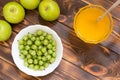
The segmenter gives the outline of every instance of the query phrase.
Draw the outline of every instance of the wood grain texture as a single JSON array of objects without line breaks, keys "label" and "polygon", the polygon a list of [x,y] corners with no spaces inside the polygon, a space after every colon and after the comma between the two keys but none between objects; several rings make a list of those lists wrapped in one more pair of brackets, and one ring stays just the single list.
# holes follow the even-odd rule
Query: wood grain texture
[{"label": "wood grain texture", "polygon": [[27,80],[25,79],[29,80],[32,79],[33,80],[37,80],[35,78],[28,76],[21,72],[15,67],[9,64],[1,59],[0,60],[0,70],[1,68],[0,75],[1,73],[0,77],[1,79],[6,80]]},{"label": "wood grain texture", "polygon": [[[120,78],[120,68],[119,70],[120,64],[120,54],[119,56],[120,48],[120,36],[119,38],[120,30],[120,25],[119,16],[116,12],[112,13],[114,15],[113,20],[114,18],[115,25],[114,29],[115,31],[110,38],[106,41],[100,44],[96,45],[87,44],[82,41],[76,37],[76,34],[74,33],[73,26],[73,22],[74,16],[79,9],[80,8],[90,3],[94,3],[96,4],[98,3],[103,5],[104,7],[107,6],[106,8],[111,5],[113,0],[108,1],[108,0],[100,1],[102,0],[55,0],[57,1],[59,5],[61,10],[61,14],[58,20],[51,22],[44,21],[39,15],[37,9],[32,11],[26,10],[26,14],[25,18],[21,23],[17,24],[11,24],[13,29],[12,35],[9,40],[8,40],[5,42],[0,42],[0,69],[3,68],[2,72],[0,72],[0,79],[4,79],[7,80],[8,78],[12,80],[14,79],[19,80],[32,80],[36,79],[51,80],[119,80]],[[37,78],[29,76],[21,72],[15,65],[12,59],[11,52],[11,46],[14,39],[18,32],[29,25],[33,25],[34,24],[40,24],[49,26],[52,29],[56,31],[62,40],[63,46],[64,47],[63,58],[59,66],[55,71],[48,75],[43,77],[37,77]],[[16,1],[14,0],[3,0],[5,1],[0,0],[0,12],[1,10],[2,12],[2,8],[7,2],[12,1]],[[0,13],[0,19],[4,19],[2,13],[1,11]],[[120,10],[119,6],[118,8],[114,9],[119,12],[119,8]],[[1,66],[7,66],[7,69],[6,67],[4,68]],[[14,70],[13,71],[13,72],[10,71]],[[19,0],[15,0],[17,1]]]},{"label": "wood grain texture", "polygon": [[[62,12],[65,12],[63,13],[62,14],[58,20],[60,22],[63,24],[64,24],[73,29],[73,20],[75,19],[73,19],[76,13],[81,7],[86,5],[89,4],[96,4],[101,5],[106,8],[108,8],[113,4],[108,4],[108,2],[109,0],[108,1],[104,0],[103,1],[99,0],[83,0],[81,1],[79,0],[75,2],[73,1],[65,1],[67,2],[63,1],[60,1],[58,0],[59,4],[60,3],[62,4],[59,6],[63,7],[61,9]],[[111,49],[117,53],[119,54],[120,52],[120,47],[117,46],[120,45],[120,38],[119,40],[120,34],[120,22],[117,16],[117,15],[120,16],[116,13],[119,13],[119,7],[116,7],[118,8],[113,11],[115,13],[113,14],[112,12],[114,23],[114,28],[113,26],[114,31],[113,32],[116,32],[111,34],[111,35],[107,41],[106,39],[106,42],[103,42],[102,45],[103,45],[109,48],[110,49]],[[111,44],[111,41],[114,46],[113,46],[110,47],[106,45],[109,44]],[[65,7],[67,6],[71,6],[71,8],[67,8]],[[66,9],[67,11],[68,12],[63,11]],[[72,14],[66,14],[68,13],[74,13]],[[116,40],[117,42],[117,43],[113,41]],[[113,47],[116,49],[118,50],[114,50]],[[114,35],[117,36],[117,37],[112,36]],[[111,38],[115,40],[113,40],[109,39]],[[76,6],[73,5],[77,4],[76,5]],[[116,33],[117,33],[117,35],[115,34]],[[86,3],[83,3],[84,2]],[[64,5],[65,4],[67,5]],[[77,5],[78,4],[80,5]],[[107,42],[107,44],[106,43]]]},{"label": "wood grain texture", "polygon": [[[101,44],[105,46],[114,51],[113,54],[111,55],[115,55],[115,53],[114,52],[118,53],[119,54],[120,52],[120,46],[119,48],[120,43],[119,38],[120,40],[119,34],[120,30],[119,32],[120,29],[119,24],[120,23],[118,18],[116,18],[116,15],[115,17],[114,15],[115,25],[114,29],[115,29],[114,33],[113,32],[109,39],[102,43]],[[69,27],[70,25],[71,28],[71,30],[73,25],[70,24],[73,24],[73,19],[74,15],[73,14],[68,16],[67,14],[63,14],[61,19],[60,17],[58,21],[62,23],[63,24],[67,25]],[[64,8],[61,9],[65,10],[63,9],[68,9],[68,12],[74,11],[73,10],[76,9],[78,10],[81,6],[79,5],[74,6],[74,5],[75,2],[73,1],[74,2],[70,1],[72,2],[67,1],[64,3],[68,6],[72,6],[70,9],[73,9],[71,10],[69,10],[69,9],[64,7]],[[106,0],[103,1],[99,0],[91,0],[93,1],[89,0],[88,1],[86,0],[83,1],[88,4],[93,2],[97,2],[100,4],[101,4],[103,3],[101,2],[107,3],[105,5],[104,3],[104,7],[107,5],[108,8],[108,5],[111,5],[109,4],[107,4],[108,3],[104,1]],[[91,62],[95,63],[95,61],[98,61],[96,60],[100,61],[100,59],[98,60],[98,59],[94,60],[94,58],[98,58],[96,54],[96,57],[90,55],[85,58],[83,59],[86,59],[90,57],[93,57],[87,60],[89,61],[84,62],[86,63],[91,61]],[[115,74],[113,75],[119,74],[120,71],[114,71],[116,70],[111,67],[111,69],[107,69],[110,71],[110,74]],[[102,61],[99,63],[97,64],[102,64],[106,62],[105,60],[108,58],[108,59],[107,63],[109,61],[109,57],[103,59],[103,57],[102,56],[104,55],[100,55],[99,57],[101,58]],[[119,8],[116,8],[116,12],[119,12]],[[115,63],[114,63],[111,62],[109,63],[115,65],[116,62],[115,60]],[[78,3],[82,5],[81,2],[78,1]],[[104,77],[104,78],[102,77],[100,78],[104,79],[105,78],[106,80],[107,78]],[[82,58],[87,55],[88,55],[87,53],[86,55],[82,56]],[[65,1],[59,1],[57,2],[61,2],[61,3]],[[113,15],[117,14],[118,13],[113,13],[115,14],[112,13]],[[65,5],[62,5],[64,4],[60,5],[61,7]],[[116,55],[116,57],[119,56],[119,55]],[[119,63],[119,59],[117,62]],[[93,74],[98,75],[96,73]],[[93,60],[94,61],[91,60],[92,58]],[[114,60],[113,58],[113,62],[114,62]],[[107,67],[107,66],[108,65],[104,66]],[[100,2],[97,1],[102,1]],[[115,34],[116,33],[117,33],[117,35]],[[72,8],[74,7],[74,9]],[[120,15],[117,16],[118,17]],[[103,53],[102,51],[101,53]],[[105,68],[104,70],[106,70]],[[112,77],[111,79],[113,79]],[[116,32],[115,31],[116,31],[118,32]]]},{"label": "wood grain texture", "polygon": [[[55,27],[55,25],[48,22],[42,21],[44,20],[39,20],[39,16],[37,11],[36,13],[36,10],[32,11],[26,11],[26,16],[24,20],[24,22],[23,20],[20,24],[12,25],[13,29],[13,31],[12,35],[9,40],[8,40],[6,44],[9,43],[7,44],[11,46],[14,38],[19,31],[29,25],[36,24],[42,24],[47,25],[53,27],[51,26]],[[4,59],[9,61],[9,62],[13,64],[13,61],[10,54],[9,53],[10,51],[10,49],[7,49],[4,44],[4,50],[2,46],[1,46],[0,50],[1,48],[1,52],[5,54],[5,55],[2,55],[1,53],[2,58],[4,58]],[[62,79],[62,80],[71,79],[71,80],[74,79],[74,75],[73,77],[71,74],[71,78],[67,73],[69,72],[65,73],[62,69],[61,67],[59,70],[59,71],[58,71],[58,70],[54,72],[58,74],[60,70],[62,72],[60,72],[65,74],[61,74],[63,76]],[[85,78],[87,80],[90,78],[93,78],[91,79],[96,80],[96,77],[93,76],[86,72],[81,69],[80,68],[80,72],[85,74],[90,77],[87,77],[89,78],[83,77],[82,76],[75,78],[77,80],[77,78],[79,79],[81,77],[81,78]],[[52,75],[51,77],[51,73],[49,76],[48,74],[49,79],[53,79],[52,78],[52,76],[55,80],[55,77],[58,78],[60,77],[56,75]],[[8,54],[5,53],[8,53],[9,55],[9,57],[8,59],[7,56],[4,56]],[[8,51],[9,50],[8,52],[3,51],[5,50],[5,47]],[[47,79],[46,78],[46,77],[41,77],[44,79],[45,78],[46,80],[49,80]],[[55,29],[54,27],[55,30],[60,30],[60,28]],[[31,17],[32,15],[36,14],[35,16]],[[38,22],[41,21],[43,22]],[[59,24],[58,26],[60,26]],[[74,74],[73,72],[72,74]],[[71,67],[72,69],[72,66]]]}]

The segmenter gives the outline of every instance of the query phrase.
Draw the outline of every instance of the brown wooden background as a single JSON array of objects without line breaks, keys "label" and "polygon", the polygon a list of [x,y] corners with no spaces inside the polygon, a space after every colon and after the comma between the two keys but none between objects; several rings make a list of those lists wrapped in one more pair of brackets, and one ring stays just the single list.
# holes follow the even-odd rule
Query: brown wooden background
[{"label": "brown wooden background", "polygon": [[[104,6],[107,10],[116,0],[56,0],[60,6],[61,12],[59,19],[53,22],[47,22],[42,19],[40,17],[37,9],[32,11],[26,10],[26,15],[24,21],[18,24],[11,24],[13,29],[12,35],[10,39],[8,41],[4,42],[0,42],[0,80],[120,80],[120,5],[115,8],[111,13],[113,15],[114,25],[114,29],[112,33],[108,39],[106,41],[96,45],[87,44],[82,41],[76,37],[76,36],[73,29],[73,20],[74,16],[79,9],[80,8],[86,5],[91,4],[96,4]],[[64,48],[63,58],[59,66],[55,71],[48,75],[43,77],[35,77],[29,76],[20,71],[16,66],[13,61],[11,54],[11,46],[15,36],[20,30],[31,24],[40,24],[49,26],[51,28],[56,31],[62,40],[62,41]],[[10,1],[20,1],[18,0],[0,0],[0,19],[3,19],[2,9],[5,4]]]}]

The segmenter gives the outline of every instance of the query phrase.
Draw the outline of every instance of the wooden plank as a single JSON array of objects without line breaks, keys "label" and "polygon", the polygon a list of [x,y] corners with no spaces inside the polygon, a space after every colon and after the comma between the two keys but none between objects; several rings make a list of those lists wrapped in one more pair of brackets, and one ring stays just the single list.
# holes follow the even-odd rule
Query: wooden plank
[{"label": "wooden plank", "polygon": [[[79,68],[75,66],[63,59],[62,60],[60,66],[55,70],[58,71],[54,73],[58,75],[61,77],[56,79],[59,80],[101,80],[94,77],[91,76],[91,78],[89,74],[81,69],[79,69]],[[47,75],[45,79],[47,80],[49,79],[52,80],[56,78],[51,76],[48,77]]]},{"label": "wooden plank", "polygon": [[27,76],[23,73],[18,70],[19,69],[11,65],[4,61],[5,60],[0,59],[0,70],[1,68],[0,74],[1,74],[0,78],[2,78],[4,80],[8,80],[9,77],[9,80],[26,80],[27,79],[28,80],[33,79],[31,80],[36,80],[36,79],[30,76]]},{"label": "wooden plank", "polygon": [[115,2],[118,0],[109,0],[114,3]]},{"label": "wooden plank", "polygon": [[[61,65],[60,63],[61,67],[57,68],[57,70],[50,74],[47,76],[43,77],[39,77],[41,80],[41,78],[45,80],[52,80],[53,78],[56,79],[54,78],[59,79],[57,78],[61,79],[61,77],[58,76],[52,73],[54,73],[60,73],[62,77],[62,78],[62,80],[66,80],[67,79],[71,80],[76,79],[76,80],[80,78],[84,78],[85,80],[89,80],[90,77],[92,80],[98,80],[93,76],[92,76],[86,72],[81,69],[80,69],[74,65],[69,63],[65,61],[63,61],[62,63],[61,61]],[[3,59],[7,61],[8,63],[8,59],[10,64],[12,62],[13,65],[13,62],[9,60],[13,58],[6,59],[6,58],[9,54],[5,56],[4,57],[0,55],[2,58]],[[24,76],[31,77],[24,74],[16,68],[16,67],[13,68],[17,69],[17,71],[19,71],[18,73],[14,73],[16,74],[20,73],[21,75],[19,76]],[[70,73],[69,68],[71,68],[75,70],[73,73],[73,70],[70,77],[69,75],[69,71]],[[84,77],[82,76],[77,77],[79,76],[77,75],[83,75],[83,74],[87,75],[87,79],[85,75]],[[66,66],[68,69],[69,70],[66,70],[62,67]],[[11,67],[7,65],[4,66],[7,66],[10,70],[11,68]],[[4,49],[0,47],[1,50],[0,51],[2,51]],[[77,70],[79,72],[76,72],[76,68]],[[3,72],[6,74],[7,74],[7,72]],[[5,54],[3,51],[2,54]],[[15,76],[10,75],[13,77]],[[3,63],[0,64],[3,65]],[[4,50],[6,50],[5,48]],[[68,64],[65,64],[66,63]],[[47,79],[48,78],[50,79]]]},{"label": "wooden plank", "polygon": [[91,76],[86,72],[85,72],[81,69],[71,64],[63,59],[60,66],[57,68],[57,70],[64,74],[65,74],[70,77],[74,77],[70,79],[71,78],[65,79],[68,80],[100,80],[93,77],[89,77]]},{"label": "wooden plank", "polygon": [[14,79],[1,72],[0,73],[0,80],[12,80]]},{"label": "wooden plank", "polygon": [[113,31],[113,32],[107,40],[101,43],[102,45],[107,47],[113,51],[119,54],[120,54],[120,35],[117,33]]},{"label": "wooden plank", "polygon": [[[12,66],[13,68],[17,69],[18,73],[15,73],[15,74],[21,74],[21,75],[19,75],[20,77],[25,77],[25,79],[28,79],[28,80],[31,79],[34,80],[35,79],[36,80],[36,79],[39,79],[40,80],[40,79],[43,79],[43,80],[52,80],[53,78],[57,80],[65,80],[66,76],[62,74],[61,73],[62,77],[55,74],[55,73],[58,73],[56,70],[55,73],[54,72],[44,77],[33,78],[33,77],[31,78],[32,77],[25,74],[19,70],[18,70],[18,68],[14,65],[14,62],[12,61],[12,57],[11,58],[8,58],[8,56],[12,56],[10,54],[5,54],[8,53],[9,51],[6,51],[5,53],[4,52],[0,52],[1,53],[5,55],[4,56],[0,54],[0,61],[2,59],[2,60],[5,60],[4,62],[6,63],[7,62],[9,62],[6,64],[11,63],[9,64],[10,66],[6,65],[9,69],[12,69],[8,67]],[[7,72],[6,73],[4,72],[4,74],[3,73],[0,73],[1,75],[4,75],[4,76],[0,77],[6,79],[6,78],[11,76],[12,77],[14,78],[14,76],[11,75],[10,76],[7,76],[8,75]],[[2,47],[0,47],[1,50],[0,51],[10,50]],[[19,76],[17,80],[19,80]],[[2,63],[1,65],[3,65]],[[12,78],[11,80],[13,80]],[[5,62],[5,61],[7,61]],[[69,78],[71,78],[69,77]],[[14,73],[14,72],[13,72]],[[29,79],[28,78],[29,78]],[[62,79],[61,79],[62,78]]]},{"label": "wooden plank", "polygon": [[70,26],[73,30],[73,22],[74,16],[79,9],[80,8],[86,5],[88,5],[80,0],[75,0],[77,1],[71,0],[56,0],[59,4],[61,10],[61,14],[58,20],[60,22],[65,25]]},{"label": "wooden plank", "polygon": [[54,72],[50,74],[45,76],[46,77],[41,77],[42,80],[55,80],[53,79],[60,80],[64,80],[66,79],[62,76],[64,75],[60,76],[57,74],[55,74],[59,72],[54,71],[56,72]]}]

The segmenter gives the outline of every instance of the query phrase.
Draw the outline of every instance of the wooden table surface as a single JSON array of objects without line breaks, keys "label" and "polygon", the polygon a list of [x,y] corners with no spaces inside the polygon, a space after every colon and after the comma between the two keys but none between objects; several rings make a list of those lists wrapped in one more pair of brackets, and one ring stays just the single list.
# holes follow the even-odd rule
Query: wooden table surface
[{"label": "wooden table surface", "polygon": [[[28,10],[26,10],[25,20],[18,24],[11,24],[12,28],[12,35],[9,40],[8,40],[4,42],[0,42],[0,80],[120,80],[120,5],[115,8],[111,13],[113,15],[114,25],[114,29],[112,33],[108,39],[100,44],[94,45],[84,43],[83,41],[77,38],[75,32],[74,34],[73,25],[73,20],[74,16],[79,9],[80,8],[85,6],[89,4],[96,4],[101,5],[107,9],[117,0],[55,0],[57,1],[59,5],[61,10],[61,14],[57,21],[51,22],[44,21],[39,15],[37,9],[32,11]],[[49,26],[51,28],[57,32],[61,39],[64,47],[63,56],[62,60],[60,64],[55,71],[48,75],[43,77],[35,77],[29,76],[19,70],[14,63],[11,54],[11,46],[13,41],[15,37],[19,31],[27,26],[34,24],[40,24]],[[2,10],[3,6],[8,2],[13,1],[20,1],[18,0],[0,0],[0,19],[4,19],[3,17]]]}]

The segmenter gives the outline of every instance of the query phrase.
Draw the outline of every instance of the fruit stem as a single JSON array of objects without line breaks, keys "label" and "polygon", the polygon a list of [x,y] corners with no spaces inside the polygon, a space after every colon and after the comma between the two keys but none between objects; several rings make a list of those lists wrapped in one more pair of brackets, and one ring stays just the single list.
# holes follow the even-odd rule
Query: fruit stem
[{"label": "fruit stem", "polygon": [[49,10],[48,9],[48,7],[46,7],[45,11]]}]

